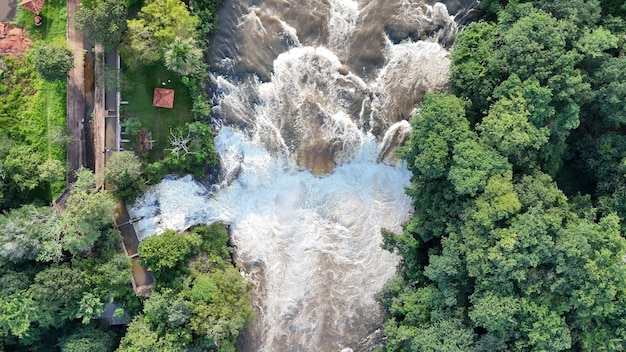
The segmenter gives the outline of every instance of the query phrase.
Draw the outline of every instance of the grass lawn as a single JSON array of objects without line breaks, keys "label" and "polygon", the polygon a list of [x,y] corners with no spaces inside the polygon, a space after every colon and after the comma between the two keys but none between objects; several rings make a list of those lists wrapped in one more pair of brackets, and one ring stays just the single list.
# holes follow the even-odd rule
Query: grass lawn
[{"label": "grass lawn", "polygon": [[[30,122],[36,125],[29,128],[35,129],[28,139],[28,143],[36,145],[47,142],[46,148],[41,148],[47,157],[65,161],[65,152],[49,137],[51,133],[59,130],[66,131],[66,81],[50,82],[38,78],[35,88],[37,92],[33,98],[32,104],[27,112],[27,116]],[[62,0],[47,0],[41,14],[42,26],[34,26],[34,14],[18,6],[17,23],[28,30],[28,35],[33,41],[35,46],[39,42],[54,44],[66,45],[66,2]],[[30,66],[28,59],[26,63]]]},{"label": "grass lawn", "polygon": [[[65,164],[66,155],[64,146],[67,115],[66,110],[66,85],[65,81],[53,82],[48,82],[37,76],[29,59],[25,58],[22,62],[14,62],[13,71],[5,78],[14,77],[13,83],[8,85],[8,94],[1,101],[6,104],[15,103],[9,112],[12,116],[12,125],[1,128],[8,133],[16,143],[29,145],[45,159],[51,159],[58,160]],[[65,45],[66,16],[67,12],[64,0],[47,0],[41,14],[43,22],[40,27],[34,26],[35,15],[18,6],[16,24],[27,29],[27,33],[35,45],[41,42],[61,44]],[[65,186],[65,181],[60,180],[53,183],[49,194],[45,198],[51,199],[57,196]]]},{"label": "grass lawn", "polygon": [[[167,70],[161,62],[148,66],[140,66],[134,70],[123,66],[123,77],[121,82],[122,100],[129,103],[122,106],[122,124],[125,118],[135,118],[139,120],[141,128],[144,128],[152,133],[154,142],[153,149],[143,155],[150,161],[161,160],[164,154],[164,149],[169,147],[170,130],[183,125],[192,120],[191,110],[192,102],[188,89],[180,80],[180,76]],[[173,109],[152,107],[154,88],[166,88],[175,90],[174,105]],[[130,143],[125,146],[130,149],[138,150],[138,146],[136,136],[128,136]],[[167,82],[164,87],[161,82]]]},{"label": "grass lawn", "polygon": [[47,0],[43,9],[40,15],[42,19],[42,25],[38,27],[34,23],[34,14],[18,6],[17,15],[17,21],[18,25],[27,29],[29,37],[35,42],[41,40],[47,43],[57,43],[59,44],[66,43],[66,17],[67,13],[65,0]]}]

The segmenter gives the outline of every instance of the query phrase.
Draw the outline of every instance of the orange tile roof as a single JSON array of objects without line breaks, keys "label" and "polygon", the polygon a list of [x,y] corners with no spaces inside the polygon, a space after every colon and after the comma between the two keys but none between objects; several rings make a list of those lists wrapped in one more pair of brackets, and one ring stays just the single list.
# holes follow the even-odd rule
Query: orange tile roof
[{"label": "orange tile roof", "polygon": [[154,106],[168,108],[172,108],[174,101],[174,90],[170,89],[160,88],[155,88],[154,92],[153,105]]},{"label": "orange tile roof", "polygon": [[45,0],[22,0],[20,4],[20,5],[36,15],[39,15],[44,6],[45,2]]}]

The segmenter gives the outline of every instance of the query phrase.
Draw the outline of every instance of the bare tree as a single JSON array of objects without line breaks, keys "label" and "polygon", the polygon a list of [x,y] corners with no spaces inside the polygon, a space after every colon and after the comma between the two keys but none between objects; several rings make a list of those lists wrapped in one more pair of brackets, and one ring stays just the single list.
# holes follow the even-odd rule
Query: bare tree
[{"label": "bare tree", "polygon": [[172,147],[164,150],[169,150],[172,154],[176,154],[178,157],[185,156],[189,154],[197,154],[189,150],[189,145],[192,140],[191,135],[191,131],[189,128],[185,137],[180,129],[177,129],[175,134],[170,128],[170,143]]}]

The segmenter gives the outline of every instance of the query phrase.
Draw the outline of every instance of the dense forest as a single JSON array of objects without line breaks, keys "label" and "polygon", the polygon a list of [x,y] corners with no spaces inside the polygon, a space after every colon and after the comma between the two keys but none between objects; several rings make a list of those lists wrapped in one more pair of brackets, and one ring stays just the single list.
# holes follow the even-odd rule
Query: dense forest
[{"label": "dense forest", "polygon": [[626,29],[626,5],[621,1],[578,0],[568,1],[484,1],[480,6],[487,12],[482,20],[467,26],[458,36],[451,51],[451,89],[448,93],[427,95],[412,120],[413,134],[401,153],[413,175],[408,193],[414,201],[415,212],[401,235],[384,231],[385,247],[401,253],[400,275],[386,285],[380,297],[388,318],[385,324],[388,351],[616,351],[626,349],[626,238],[626,75],[624,48]]}]

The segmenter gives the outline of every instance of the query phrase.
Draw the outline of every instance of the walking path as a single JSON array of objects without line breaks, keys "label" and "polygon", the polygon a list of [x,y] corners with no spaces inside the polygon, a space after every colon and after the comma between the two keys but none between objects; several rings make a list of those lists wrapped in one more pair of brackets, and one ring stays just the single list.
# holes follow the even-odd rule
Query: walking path
[{"label": "walking path", "polygon": [[86,164],[85,149],[84,123],[85,115],[84,78],[84,54],[83,37],[81,33],[74,28],[73,21],[74,16],[80,4],[80,0],[67,0],[67,39],[74,58],[74,67],[70,70],[67,82],[67,131],[72,140],[67,147],[67,186],[75,181],[75,171]]},{"label": "walking path", "polygon": [[[86,105],[84,81],[84,40],[82,34],[73,27],[73,18],[80,4],[80,0],[67,0],[67,38],[74,57],[74,67],[70,70],[67,85],[67,130],[73,141],[67,148],[67,160],[68,164],[67,181],[68,186],[75,181],[75,171],[82,166],[86,165],[85,131],[86,111]],[[95,77],[93,122],[94,139],[93,154],[97,188],[104,187],[104,166],[111,153],[120,149],[119,100],[119,95],[118,91],[106,92],[102,81],[104,65],[119,70],[119,59],[116,50],[105,57],[104,49],[99,45],[95,45]],[[116,227],[122,235],[124,249],[131,262],[133,288],[137,294],[149,296],[151,287],[154,283],[154,276],[141,265],[137,254],[138,240],[124,203],[118,202],[118,215],[115,221]]]},{"label": "walking path", "polygon": [[[119,95],[118,91],[106,91],[102,78],[105,67],[119,70],[119,58],[116,50],[105,54],[100,46],[96,45],[95,73],[96,79],[94,98],[94,147],[95,171],[97,182],[97,187],[105,187],[104,180],[104,169],[107,161],[113,153],[120,150]],[[123,249],[131,261],[132,279],[133,288],[137,294],[146,297],[150,295],[150,288],[155,282],[153,275],[140,264],[138,253],[139,242],[135,230],[124,203],[120,201],[117,209],[118,215],[115,221],[116,227],[122,236]]]},{"label": "walking path", "polygon": [[99,45],[96,45],[96,55],[95,64],[96,80],[94,96],[94,147],[95,171],[96,177],[99,183],[98,187],[103,186],[104,172],[105,165],[112,153],[120,150],[120,135],[119,106],[120,102],[118,90],[106,91],[104,82],[102,80],[104,70],[120,70],[120,65],[117,50],[110,50],[105,52]]}]

